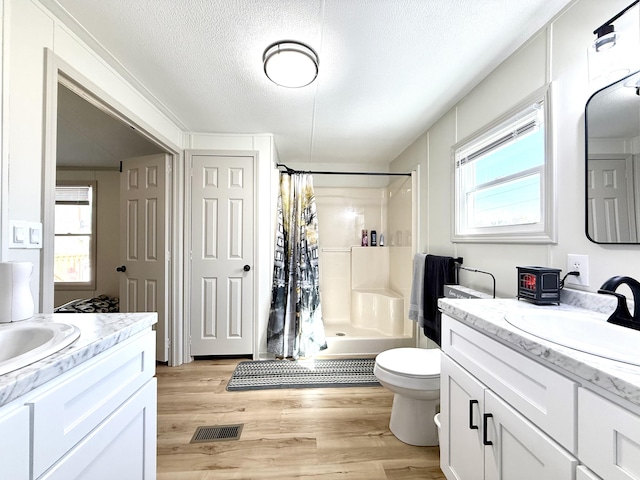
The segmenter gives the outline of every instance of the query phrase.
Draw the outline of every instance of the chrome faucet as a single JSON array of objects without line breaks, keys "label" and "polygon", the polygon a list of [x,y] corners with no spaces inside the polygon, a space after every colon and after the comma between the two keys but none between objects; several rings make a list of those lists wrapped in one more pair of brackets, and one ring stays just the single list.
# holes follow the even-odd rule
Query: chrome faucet
[{"label": "chrome faucet", "polygon": [[[614,276],[604,282],[597,293],[612,295],[616,297],[618,301],[616,309],[606,322],[638,330],[640,330],[640,282],[630,277],[624,276]],[[622,284],[626,285],[630,288],[633,295],[634,303],[634,312],[633,317],[630,313],[627,305],[626,298],[623,294],[616,293],[615,290]]]}]

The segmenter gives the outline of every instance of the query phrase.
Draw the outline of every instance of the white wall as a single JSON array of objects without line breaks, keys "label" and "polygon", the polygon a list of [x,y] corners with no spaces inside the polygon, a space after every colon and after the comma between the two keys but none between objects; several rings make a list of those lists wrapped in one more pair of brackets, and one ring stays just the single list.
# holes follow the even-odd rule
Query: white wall
[{"label": "white wall", "polygon": [[31,285],[36,305],[40,296],[41,250],[8,249],[8,221],[13,220],[41,222],[43,218],[43,201],[42,182],[43,176],[45,57],[47,48],[117,102],[127,108],[137,119],[175,145],[180,146],[183,138],[181,130],[173,123],[139,91],[121,77],[99,56],[81,41],[35,0],[4,0],[2,61],[3,79],[2,126],[2,198],[0,209],[2,224],[2,246],[0,258],[4,261],[30,261],[35,265]]},{"label": "white wall", "polygon": [[120,175],[118,171],[110,170],[58,170],[57,175],[57,180],[90,181],[96,181],[96,187],[96,276],[95,290],[56,290],[53,305],[57,306],[77,298],[90,298],[102,294],[119,297],[119,274],[114,270],[119,264],[119,249],[113,247],[119,245],[120,239],[119,209],[120,193]]},{"label": "white wall", "polygon": [[[596,291],[605,280],[614,275],[627,275],[640,278],[640,246],[632,245],[603,246],[590,243],[585,234],[584,177],[585,173],[584,122],[584,107],[590,95],[602,85],[589,84],[588,72],[587,47],[594,40],[593,29],[630,4],[627,0],[579,0],[503,63],[479,85],[424,133],[392,163],[392,170],[399,171],[421,166],[421,194],[418,250],[431,253],[462,256],[466,266],[490,271],[496,276],[498,296],[516,296],[516,265],[539,265],[559,268],[566,272],[566,258],[569,253],[590,255],[590,284],[585,290]],[[451,243],[453,181],[451,153],[452,146],[513,107],[522,99],[548,83],[553,82],[553,106],[556,146],[557,192],[557,245],[535,245]],[[461,272],[463,284],[490,292],[492,282],[479,274]],[[632,11],[638,15],[637,7]]]}]

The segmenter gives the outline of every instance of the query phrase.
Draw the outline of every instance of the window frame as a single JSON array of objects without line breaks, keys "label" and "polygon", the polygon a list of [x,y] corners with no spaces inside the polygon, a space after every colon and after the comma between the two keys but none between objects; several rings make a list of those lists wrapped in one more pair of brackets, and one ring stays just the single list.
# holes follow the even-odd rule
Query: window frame
[{"label": "window frame", "polygon": [[[91,203],[91,228],[89,252],[89,262],[91,271],[90,280],[87,282],[56,282],[54,277],[54,290],[59,291],[80,291],[95,290],[96,286],[96,274],[97,260],[96,256],[97,250],[97,182],[94,180],[61,180],[56,182],[56,187],[61,186],[90,186],[92,194]],[[76,236],[72,234],[56,234],[54,226],[54,246],[56,237]],[[55,217],[55,208],[56,204],[54,199],[54,219]],[[55,245],[54,247],[54,265],[55,263]]]},{"label": "window frame", "polygon": [[[452,146],[451,153],[452,179],[452,212],[451,239],[453,243],[534,243],[549,244],[556,243],[556,218],[554,206],[556,198],[555,175],[556,171],[555,150],[555,132],[553,120],[553,98],[552,84],[549,83],[521,101],[507,112],[472,134]],[[545,158],[544,165],[530,169],[531,171],[540,170],[541,192],[541,218],[540,223],[469,228],[462,225],[468,211],[464,207],[464,196],[473,190],[459,191],[459,182],[456,164],[458,152],[476,144],[482,144],[512,122],[518,117],[522,118],[525,111],[542,100],[544,107],[544,150]],[[510,177],[522,176],[523,171]]]}]

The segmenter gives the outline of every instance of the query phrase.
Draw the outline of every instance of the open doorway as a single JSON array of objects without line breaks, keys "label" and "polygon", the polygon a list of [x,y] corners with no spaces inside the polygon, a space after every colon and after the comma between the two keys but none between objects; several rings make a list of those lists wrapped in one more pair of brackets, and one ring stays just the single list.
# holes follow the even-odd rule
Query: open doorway
[{"label": "open doorway", "polygon": [[[56,61],[53,66],[48,72],[46,126],[47,137],[45,155],[43,235],[41,286],[41,312],[48,312],[74,301],[93,301],[102,299],[113,305],[112,299],[120,300],[123,280],[128,286],[132,284],[129,271],[124,274],[122,241],[123,209],[121,199],[122,164],[128,164],[129,159],[160,156],[165,163],[155,170],[155,175],[162,175],[166,186],[164,202],[162,229],[160,236],[166,240],[162,245],[161,267],[166,285],[150,293],[157,296],[153,302],[119,302],[118,311],[158,311],[157,338],[157,360],[175,364],[181,361],[170,361],[169,342],[172,301],[171,279],[171,234],[173,203],[171,172],[179,157],[178,148],[151,135],[110,102],[86,81],[81,82],[62,71]],[[80,201],[92,203],[93,227],[87,228],[86,218],[77,223],[78,233],[91,247],[79,252],[64,252],[57,237],[69,231],[68,224],[63,230],[56,218],[56,192],[58,184],[73,185],[90,185],[92,198]],[[58,258],[68,253],[78,258],[63,264]],[[161,301],[166,308],[156,310],[148,305]],[[69,273],[62,282],[55,282],[62,273]],[[64,284],[62,288],[56,288],[57,283]],[[74,286],[74,279],[82,280]],[[77,270],[84,270],[85,277]]]},{"label": "open doorway", "polygon": [[116,299],[119,294],[119,273],[114,269],[121,264],[118,249],[113,247],[120,243],[120,212],[119,208],[120,188],[120,162],[128,158],[154,154],[164,154],[164,151],[119,121],[108,115],[60,83],[58,90],[56,165],[56,206],[54,254],[54,309],[74,300],[96,297],[102,295]]}]

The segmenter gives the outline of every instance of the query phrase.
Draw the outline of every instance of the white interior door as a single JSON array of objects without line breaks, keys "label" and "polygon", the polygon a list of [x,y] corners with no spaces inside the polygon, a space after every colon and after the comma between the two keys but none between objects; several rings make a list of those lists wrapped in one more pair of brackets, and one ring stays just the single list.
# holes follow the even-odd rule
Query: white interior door
[{"label": "white interior door", "polygon": [[596,242],[636,242],[635,223],[632,198],[633,190],[628,188],[628,184],[632,177],[632,172],[628,171],[630,167],[630,159],[615,158],[611,159],[590,159],[588,163],[589,167],[587,174],[588,218],[588,231]]},{"label": "white interior door", "polygon": [[191,159],[191,287],[190,302],[191,356],[220,355],[243,355],[252,353],[253,332],[254,180],[254,156],[229,156],[206,154],[192,154]]},{"label": "white interior door", "polygon": [[156,356],[158,361],[168,361],[168,304],[169,294],[168,289],[169,259],[168,212],[167,204],[169,197],[167,180],[170,157],[165,154],[157,154],[123,160],[120,187],[120,253],[121,263],[118,267],[120,274],[120,311],[125,312],[158,312],[158,322],[156,326],[157,340]]}]

